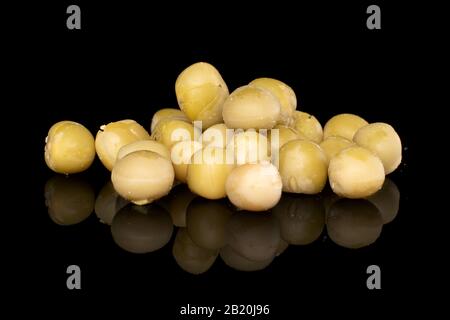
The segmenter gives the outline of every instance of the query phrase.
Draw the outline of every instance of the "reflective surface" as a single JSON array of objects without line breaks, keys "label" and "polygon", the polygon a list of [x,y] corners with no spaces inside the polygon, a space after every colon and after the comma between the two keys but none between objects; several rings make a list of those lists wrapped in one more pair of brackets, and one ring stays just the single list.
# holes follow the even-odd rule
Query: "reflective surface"
[{"label": "reflective surface", "polygon": [[284,193],[279,203],[271,211],[254,213],[238,210],[226,199],[213,201],[196,196],[184,185],[177,185],[169,195],[149,205],[139,206],[129,203],[117,194],[109,180],[100,190],[96,198],[94,189],[89,182],[78,177],[67,177],[56,174],[46,182],[45,189],[45,202],[50,217],[56,224],[65,226],[79,224],[90,217],[94,211],[99,222],[110,228],[111,240],[123,250],[136,254],[150,254],[166,246],[171,246],[171,252],[177,265],[188,273],[201,274],[212,268],[219,256],[225,265],[233,269],[243,271],[255,271],[264,269],[289,250],[289,246],[307,246],[321,240],[326,241],[331,240],[335,245],[350,249],[357,249],[369,246],[378,240],[382,233],[384,225],[393,221],[398,213],[400,200],[400,192],[394,182],[387,178],[383,187],[379,192],[367,199],[356,200],[340,198],[328,189],[318,195],[311,196]]}]

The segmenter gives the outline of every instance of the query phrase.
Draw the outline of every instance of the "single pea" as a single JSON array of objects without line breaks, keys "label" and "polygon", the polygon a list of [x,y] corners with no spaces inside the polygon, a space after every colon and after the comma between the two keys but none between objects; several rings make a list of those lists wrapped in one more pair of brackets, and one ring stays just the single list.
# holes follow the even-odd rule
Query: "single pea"
[{"label": "single pea", "polygon": [[380,213],[375,206],[368,201],[363,199],[340,199],[331,206],[327,219],[327,231],[331,240],[340,246],[348,248],[355,249],[367,246],[375,242],[381,234],[383,224]]},{"label": "single pea", "polygon": [[275,126],[280,116],[280,103],[276,97],[269,91],[260,87],[248,86],[244,86],[235,90],[225,101],[223,107],[223,118],[224,122],[228,128],[255,129],[269,129]]},{"label": "single pea", "polygon": [[153,139],[162,143],[170,150],[177,142],[189,140],[193,141],[199,139],[201,135],[200,129],[196,128],[190,123],[180,120],[164,119],[159,121],[152,133],[152,137]]},{"label": "single pea", "polygon": [[187,232],[186,228],[179,228],[173,244],[172,253],[178,265],[185,271],[192,274],[200,274],[205,272],[212,267],[218,255],[218,251],[209,249],[203,248],[194,243]]},{"label": "single pea", "polygon": [[239,208],[250,211],[262,211],[267,210],[275,206],[280,199],[282,192],[282,183],[280,175],[276,167],[268,162],[253,164],[244,164],[233,169],[226,180],[226,193],[230,201]]},{"label": "single pea", "polygon": [[191,162],[192,155],[198,151],[202,149],[202,143],[195,141],[187,140],[185,141],[181,141],[177,143],[172,147],[171,152],[171,158],[172,162],[175,172],[175,176],[177,180],[183,183],[187,183],[187,177],[188,167]]},{"label": "single pea", "polygon": [[351,141],[345,138],[337,136],[332,136],[328,137],[320,143],[320,146],[326,156],[327,160],[327,164],[328,166],[330,160],[341,151],[346,148],[354,145],[355,144]]},{"label": "single pea", "polygon": [[140,205],[147,204],[168,194],[172,187],[174,180],[174,171],[172,164],[169,160],[154,152],[150,151],[136,151],[129,154],[117,162],[112,171],[111,178],[114,188],[118,194],[136,204]]},{"label": "single pea", "polygon": [[71,121],[62,121],[53,125],[50,129],[46,138],[45,153],[45,160],[48,167],[55,172],[65,174],[69,174],[81,172],[89,168],[95,157],[95,147],[93,135],[81,124]]},{"label": "single pea", "polygon": [[234,250],[231,246],[228,245],[220,250],[220,256],[226,265],[236,270],[240,271],[244,271],[248,272],[261,270],[266,268],[271,264],[275,257],[276,256],[272,256],[265,260],[259,261],[254,261],[242,256]]},{"label": "single pea", "polygon": [[280,201],[273,210],[274,215],[278,218],[280,225],[281,237],[290,244],[295,245],[304,245],[309,244],[317,240],[322,233],[325,225],[325,208],[320,198],[316,196],[306,195],[299,195],[287,194],[282,197]]},{"label": "single pea", "polygon": [[111,181],[110,179],[103,187],[100,191],[95,201],[95,207],[94,209],[97,216],[100,220],[100,222],[111,225],[114,217],[119,211],[129,203],[126,199],[122,198],[115,190]]},{"label": "single pea", "polygon": [[358,146],[353,146],[345,149],[331,159],[329,164],[328,171],[330,184],[334,192],[340,196],[348,198],[363,198],[371,195],[380,190],[385,179],[384,169],[381,160],[368,150]]},{"label": "single pea", "polygon": [[152,140],[139,140],[141,141],[136,141],[126,145],[120,148],[117,157],[117,161],[121,159],[132,152],[145,150],[148,151],[152,151],[160,155],[165,158],[170,160],[171,158],[170,152],[168,148],[163,144],[159,142]]},{"label": "single pea", "polygon": [[392,172],[400,165],[402,157],[402,146],[400,138],[392,126],[385,123],[372,123],[361,128],[357,131],[353,139],[353,141],[359,145],[371,151],[380,158],[384,166],[385,174],[388,174]]},{"label": "single pea", "polygon": [[151,123],[150,132],[153,132],[155,128],[159,121],[163,119],[180,120],[187,122],[191,122],[184,113],[184,112],[179,109],[171,108],[164,108],[159,110],[153,115]]},{"label": "single pea", "polygon": [[45,203],[48,209],[49,216],[56,224],[63,225],[73,225],[81,222],[88,218],[94,210],[95,194],[93,189],[90,184],[78,177],[72,176],[69,177],[57,175],[47,181],[45,188]]},{"label": "single pea", "polygon": [[170,241],[173,231],[173,225],[167,212],[156,205],[152,204],[147,206],[128,205],[120,210],[113,219],[111,227],[111,231],[113,239],[118,246],[127,251],[139,254],[153,252],[162,248]]},{"label": "single pea", "polygon": [[187,182],[191,191],[207,199],[218,199],[226,197],[225,184],[227,178],[234,166],[233,160],[227,162],[227,155],[225,149],[213,147],[207,147],[195,152],[191,158],[191,162],[188,166],[187,177]]},{"label": "single pea", "polygon": [[107,125],[102,125],[96,136],[95,143],[95,147],[98,157],[106,168],[111,171],[116,161],[118,153],[121,147],[136,141],[143,140],[150,140],[150,136],[144,128],[134,120],[120,120],[122,121],[112,122]]},{"label": "single pea", "polygon": [[362,127],[368,124],[368,122],[362,118],[356,115],[352,114],[348,114],[340,114],[333,117],[325,124],[323,134],[323,138],[325,139],[331,136],[339,136],[347,139],[352,141],[355,133]]},{"label": "single pea", "polygon": [[223,104],[229,93],[227,86],[217,69],[209,63],[200,62],[192,65],[185,69],[178,77],[175,84],[176,95],[180,108],[191,121],[202,121],[203,128],[207,128],[215,124],[222,122],[222,112]]},{"label": "single pea", "polygon": [[278,80],[270,78],[258,78],[249,83],[249,85],[263,88],[264,89],[269,90],[272,94],[276,96],[280,103],[281,108],[280,112],[280,116],[278,122],[280,124],[286,125],[290,124],[291,118],[297,106],[297,100],[294,90],[286,84]]},{"label": "single pea", "polygon": [[293,120],[292,127],[299,133],[306,137],[307,139],[316,143],[320,143],[323,139],[323,131],[322,127],[320,123],[314,116],[307,113],[299,111],[295,111],[293,116]]},{"label": "single pea", "polygon": [[283,184],[283,191],[287,192],[296,193],[315,194],[321,192],[325,185],[327,180],[327,170],[326,157],[319,145],[313,142],[305,140],[292,140],[284,145],[280,150],[280,154],[279,169]]},{"label": "single pea", "polygon": [[199,197],[191,202],[188,207],[186,220],[187,226],[187,230],[192,240],[201,247],[213,250],[223,248],[226,244],[226,230],[227,224],[234,211],[223,201],[210,200]]},{"label": "single pea", "polygon": [[227,233],[228,245],[235,251],[242,256],[253,261],[266,261],[274,257],[278,248],[280,240],[280,232],[278,220],[274,216],[269,214],[263,215],[246,212],[242,212],[232,216],[227,225]]}]

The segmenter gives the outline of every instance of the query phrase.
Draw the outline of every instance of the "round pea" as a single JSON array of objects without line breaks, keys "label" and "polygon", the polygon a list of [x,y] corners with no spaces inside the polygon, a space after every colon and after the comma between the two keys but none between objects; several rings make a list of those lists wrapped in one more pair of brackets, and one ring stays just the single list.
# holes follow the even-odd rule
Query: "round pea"
[{"label": "round pea", "polygon": [[278,99],[269,91],[260,87],[248,86],[244,86],[235,90],[225,101],[223,107],[223,118],[224,122],[228,128],[255,129],[269,129],[275,126],[280,116],[280,112],[281,108]]},{"label": "round pea", "polygon": [[122,121],[112,122],[107,125],[101,126],[96,136],[95,143],[95,148],[100,160],[107,169],[111,171],[115,164],[119,150],[124,146],[130,143],[141,140],[150,140],[150,136],[144,128],[134,120],[120,120]]},{"label": "round pea", "polygon": [[225,186],[226,179],[234,167],[234,163],[227,160],[226,150],[221,148],[211,147],[206,147],[194,153],[188,166],[187,175],[187,182],[191,191],[207,199],[218,199],[226,197]]},{"label": "round pea", "polygon": [[117,162],[112,171],[111,178],[115,190],[123,197],[139,205],[147,204],[168,194],[172,187],[174,180],[174,171],[172,164],[169,160],[154,152],[150,151],[137,151],[129,154]]},{"label": "round pea", "polygon": [[191,121],[202,121],[203,128],[207,128],[215,124],[222,122],[222,112],[223,104],[229,93],[227,86],[217,69],[209,63],[200,62],[192,65],[185,69],[178,77],[175,84],[176,95],[180,108]]},{"label": "round pea", "polygon": [[330,184],[334,192],[340,196],[348,198],[363,198],[371,195],[380,190],[385,179],[384,169],[381,160],[368,150],[358,146],[353,146],[343,150],[337,155],[330,160],[328,171]]},{"label": "round pea", "polygon": [[275,206],[280,199],[282,191],[282,183],[280,175],[276,167],[268,162],[253,164],[244,164],[233,169],[227,178],[225,187],[227,196],[232,203],[239,208],[250,211],[262,211],[267,210]]},{"label": "round pea", "polygon": [[339,136],[347,139],[352,141],[355,133],[362,127],[368,124],[368,122],[362,118],[358,116],[353,114],[346,114],[340,114],[333,117],[325,124],[323,134],[323,138],[325,139],[331,136]]},{"label": "round pea", "polygon": [[278,121],[278,123],[285,125],[290,124],[291,118],[297,106],[297,100],[294,90],[286,84],[281,81],[275,79],[269,78],[258,78],[249,83],[250,86],[260,87],[264,89],[269,90],[272,94],[276,96],[280,103],[280,115]]},{"label": "round pea", "polygon": [[45,160],[48,167],[55,172],[65,174],[69,174],[81,172],[90,167],[95,157],[95,148],[94,139],[91,133],[81,124],[71,121],[62,121],[53,125],[50,129],[46,138],[45,153]]},{"label": "round pea", "polygon": [[323,139],[323,131],[322,127],[320,123],[314,116],[307,113],[299,111],[295,111],[293,117],[293,121],[292,126],[297,132],[301,134],[309,140],[319,144]]},{"label": "round pea", "polygon": [[380,158],[384,166],[385,174],[388,174],[392,172],[400,165],[402,157],[402,146],[400,138],[392,126],[385,123],[372,123],[361,128],[357,131],[353,139],[353,141],[359,145],[371,151]]},{"label": "round pea", "polygon": [[280,150],[280,155],[279,168],[283,186],[283,191],[287,192],[296,193],[315,194],[321,192],[325,185],[327,180],[327,170],[326,157],[320,147],[313,142],[305,140],[294,140],[285,144]]}]

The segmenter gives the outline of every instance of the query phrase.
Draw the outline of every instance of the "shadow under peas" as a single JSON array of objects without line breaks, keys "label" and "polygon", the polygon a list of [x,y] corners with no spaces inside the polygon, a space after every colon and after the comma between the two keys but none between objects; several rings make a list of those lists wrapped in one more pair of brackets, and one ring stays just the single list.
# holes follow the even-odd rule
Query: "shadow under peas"
[{"label": "shadow under peas", "polygon": [[116,193],[110,181],[103,186],[96,199],[94,190],[90,184],[78,176],[55,175],[46,182],[45,189],[45,201],[50,218],[58,225],[71,225],[79,223],[89,217],[94,210],[100,221],[111,226],[112,238],[119,247],[129,252],[142,254],[156,251],[170,243],[175,227],[178,227],[172,248],[173,257],[182,270],[194,274],[201,274],[210,269],[219,255],[227,266],[240,271],[251,271],[262,270],[268,266],[291,245],[308,245],[319,239],[325,229],[331,241],[340,246],[353,249],[365,247],[375,242],[381,234],[383,225],[394,220],[399,210],[400,192],[394,182],[387,178],[381,190],[367,199],[352,199],[340,198],[328,188],[318,195],[307,195],[284,193],[279,203],[270,211],[255,213],[237,209],[227,199],[217,200],[210,200],[194,195],[186,185],[177,185],[169,195],[149,205],[141,206],[131,204]]}]

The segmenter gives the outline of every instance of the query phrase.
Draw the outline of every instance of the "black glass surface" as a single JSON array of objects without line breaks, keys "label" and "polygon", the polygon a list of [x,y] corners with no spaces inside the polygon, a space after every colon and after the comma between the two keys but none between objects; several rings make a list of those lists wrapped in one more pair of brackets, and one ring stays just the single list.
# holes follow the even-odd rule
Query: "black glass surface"
[{"label": "black glass surface", "polygon": [[[109,244],[113,243],[127,252],[138,254],[148,254],[169,246],[173,258],[162,263],[176,262],[181,269],[192,274],[203,274],[213,267],[218,256],[230,268],[241,271],[258,271],[266,268],[291,246],[305,246],[320,241],[322,246],[331,241],[336,245],[350,249],[360,249],[374,244],[381,235],[384,225],[391,223],[397,216],[400,204],[400,191],[394,182],[388,178],[380,191],[366,199],[349,199],[341,198],[328,189],[317,195],[284,194],[278,204],[272,210],[260,212],[250,212],[236,208],[227,200],[209,200],[193,194],[185,184],[176,185],[169,195],[150,204],[142,206],[130,203],[117,194],[109,180],[97,193],[88,181],[75,177],[55,175],[46,182],[45,189],[45,203],[51,220],[60,227],[92,223],[94,219],[111,232]],[[81,225],[72,230],[83,230]]]}]

